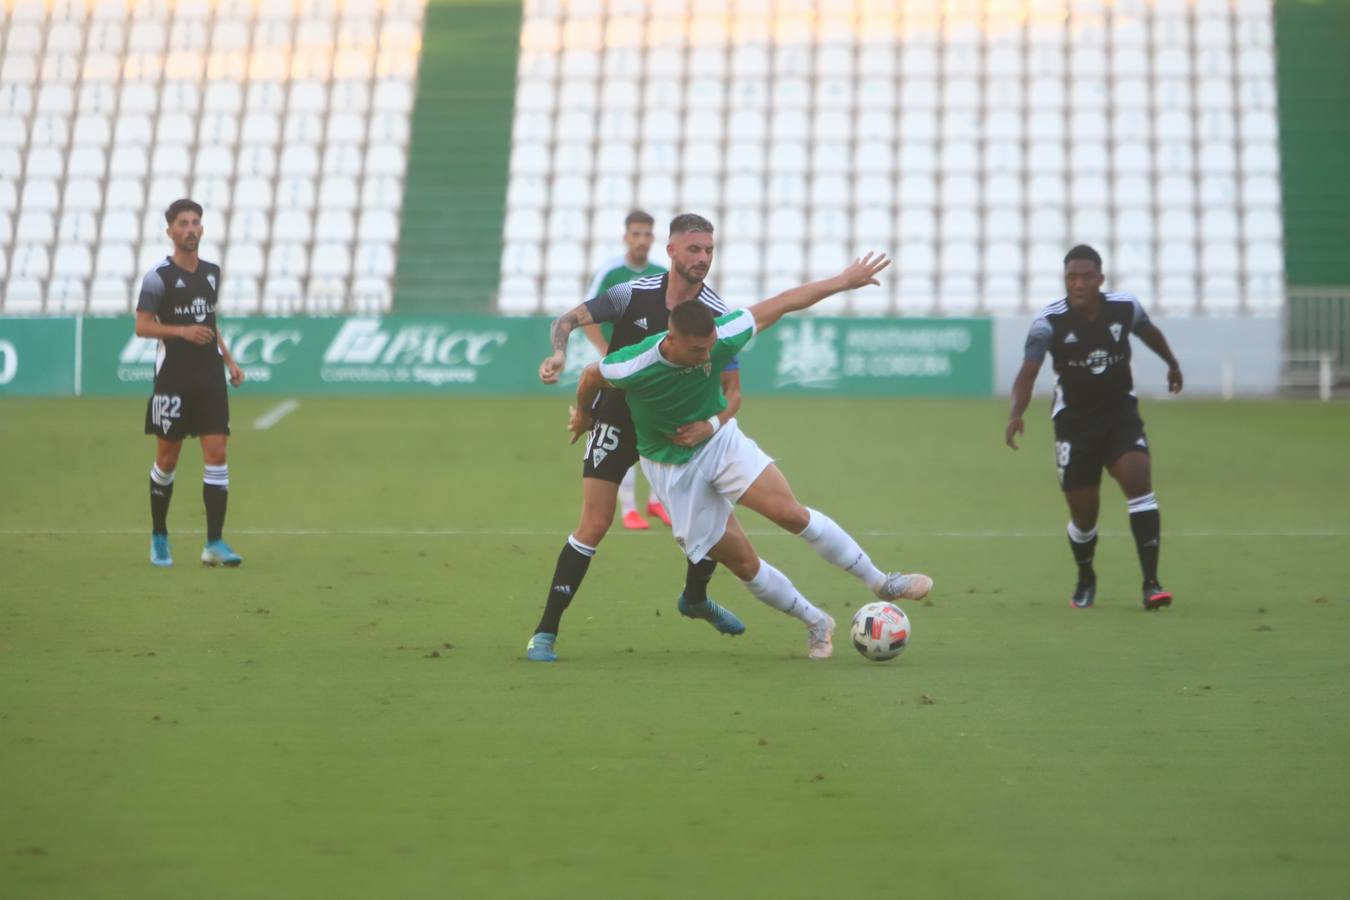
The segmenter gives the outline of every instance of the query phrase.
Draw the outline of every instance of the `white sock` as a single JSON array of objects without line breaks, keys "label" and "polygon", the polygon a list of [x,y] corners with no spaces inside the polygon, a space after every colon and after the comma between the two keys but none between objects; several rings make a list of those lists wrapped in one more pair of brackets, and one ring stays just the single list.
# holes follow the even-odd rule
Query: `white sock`
[{"label": "white sock", "polygon": [[226,488],[229,486],[228,463],[216,466],[212,465],[204,465],[204,476],[203,480],[205,484]]},{"label": "white sock", "polygon": [[758,573],[750,580],[743,583],[757,599],[769,606],[799,619],[808,624],[814,624],[823,620],[825,613],[813,605],[801,594],[784,574],[760,558],[760,567]]},{"label": "white sock", "polygon": [[166,473],[161,470],[155,462],[152,466],[150,475],[151,479],[158,485],[165,487],[173,484],[176,470]]},{"label": "white sock", "polygon": [[636,473],[635,468],[630,468],[619,485],[618,496],[622,515],[636,510]]},{"label": "white sock", "polygon": [[886,574],[876,567],[857,542],[835,522],[821,512],[808,508],[810,519],[807,526],[799,535],[825,560],[860,579],[874,592],[886,582]]},{"label": "white sock", "polygon": [[1098,536],[1095,526],[1087,532],[1080,530],[1072,520],[1068,522],[1067,529],[1067,533],[1070,540],[1078,544],[1082,544],[1089,543]]}]

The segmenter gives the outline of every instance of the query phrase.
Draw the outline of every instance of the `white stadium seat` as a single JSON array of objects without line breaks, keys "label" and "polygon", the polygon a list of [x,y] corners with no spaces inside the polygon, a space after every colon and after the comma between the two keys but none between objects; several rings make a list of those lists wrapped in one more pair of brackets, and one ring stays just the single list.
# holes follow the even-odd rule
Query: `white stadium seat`
[{"label": "white stadium seat", "polygon": [[109,243],[105,237],[105,242],[100,245],[95,264],[95,272],[99,278],[128,278],[135,274],[135,262],[131,245],[123,243]]},{"label": "white stadium seat", "polygon": [[343,279],[349,276],[352,268],[351,250],[346,244],[334,243],[322,243],[314,247],[311,269],[313,275],[317,277]]},{"label": "white stadium seat", "polygon": [[231,316],[239,316],[257,314],[261,309],[261,293],[258,279],[231,272],[229,276],[223,280],[220,290],[221,307]]},{"label": "white stadium seat", "polygon": [[50,270],[50,258],[46,241],[39,243],[16,243],[10,261],[10,272],[13,277],[29,277],[39,279],[46,278]]},{"label": "white stadium seat", "polygon": [[351,212],[342,212],[342,210],[325,209],[315,221],[315,242],[350,244],[356,232],[354,217]]},{"label": "white stadium seat", "polygon": [[98,232],[96,217],[93,212],[67,207],[60,217],[57,232],[58,241],[62,243],[74,243],[88,246],[95,242]]},{"label": "white stadium seat", "polygon": [[125,314],[131,309],[133,299],[129,281],[125,278],[105,277],[94,279],[90,289],[88,311],[90,315],[112,315]]},{"label": "white stadium seat", "polygon": [[3,297],[4,303],[3,310],[6,314],[21,316],[42,313],[44,296],[41,281],[32,277],[14,277],[7,282]]},{"label": "white stadium seat", "polygon": [[83,277],[62,276],[54,274],[47,286],[45,312],[49,315],[78,315],[86,312],[88,294]]},{"label": "white stadium seat", "polygon": [[288,276],[269,277],[264,284],[262,291],[262,312],[267,315],[282,316],[298,314],[303,311],[304,293],[299,279]]},{"label": "white stadium seat", "polygon": [[[312,238],[315,216],[307,210],[281,208],[277,210],[272,218],[271,227],[272,239],[274,246],[283,242],[304,244],[309,242]],[[321,218],[332,213],[325,212]]]},{"label": "white stadium seat", "polygon": [[223,265],[224,271],[229,273],[231,279],[237,277],[261,277],[265,268],[265,260],[261,245],[251,243],[231,242],[227,249]]},{"label": "white stadium seat", "polygon": [[376,244],[361,244],[357,250],[354,266],[354,273],[358,276],[375,276],[387,278],[393,274],[394,266],[394,254],[391,245],[380,243]]}]

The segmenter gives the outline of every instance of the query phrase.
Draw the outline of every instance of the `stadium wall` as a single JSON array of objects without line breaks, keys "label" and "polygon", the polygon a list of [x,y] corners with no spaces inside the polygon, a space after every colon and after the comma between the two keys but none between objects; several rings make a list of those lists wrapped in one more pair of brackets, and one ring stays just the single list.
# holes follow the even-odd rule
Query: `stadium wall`
[{"label": "stadium wall", "polygon": [[[259,394],[490,393],[512,395],[569,394],[582,368],[597,356],[581,335],[575,335],[561,387],[546,387],[536,380],[537,363],[548,343],[549,319],[481,315],[456,317],[248,318],[225,320],[221,329],[249,380],[246,391]],[[746,393],[918,396],[986,396],[1006,393],[1021,362],[1027,319],[882,319],[813,317],[787,322],[752,343],[741,356]],[[132,318],[0,318],[0,395],[146,394],[153,377],[155,342],[134,337]],[[1272,395],[1280,386],[1281,345],[1278,319],[1247,317],[1171,318],[1159,320],[1184,368],[1188,396]],[[1152,353],[1136,345],[1135,368],[1138,392],[1145,396],[1165,393],[1165,368]],[[1037,391],[1045,397],[1054,381],[1046,365]]]},{"label": "stadium wall", "polygon": [[[1159,317],[1155,319],[1181,364],[1185,382],[1185,396],[1272,396],[1280,389],[1283,354],[1281,321],[1275,317],[1233,316],[1208,316],[1204,317]],[[1008,317],[993,319],[994,390],[999,394],[1008,394],[1021,363],[1030,317]],[[1158,357],[1136,340],[1132,356],[1136,392],[1141,396],[1167,396],[1166,367]],[[1048,360],[1036,385],[1037,397],[1049,397],[1055,378]]]},{"label": "stadium wall", "polygon": [[[550,320],[545,317],[518,318],[476,315],[455,317],[243,318],[223,321],[221,331],[249,380],[244,390],[256,394],[444,394],[565,395],[572,392],[581,370],[597,353],[578,333],[560,386],[544,386],[537,379],[537,365],[548,344]],[[943,396],[989,396],[993,387],[992,321],[987,319],[879,319],[815,317],[784,324],[755,341],[741,354],[743,386],[748,393]],[[152,384],[157,342],[135,337],[133,318],[47,318],[0,318],[0,395],[145,395]]]}]

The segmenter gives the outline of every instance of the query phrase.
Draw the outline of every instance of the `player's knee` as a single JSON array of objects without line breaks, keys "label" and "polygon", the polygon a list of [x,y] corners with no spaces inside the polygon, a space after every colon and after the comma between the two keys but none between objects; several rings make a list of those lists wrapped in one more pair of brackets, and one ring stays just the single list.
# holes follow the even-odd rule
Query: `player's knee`
[{"label": "player's knee", "polygon": [[801,534],[808,526],[810,522],[810,512],[799,503],[793,503],[780,509],[774,517],[775,523],[793,534]]},{"label": "player's knee", "polygon": [[758,572],[760,563],[757,555],[752,551],[747,551],[738,545],[715,547],[710,556],[743,582],[752,580]]},{"label": "player's knee", "polygon": [[579,541],[589,546],[594,547],[598,546],[608,532],[612,518],[612,511],[608,520],[595,516],[584,514],[574,534]]}]

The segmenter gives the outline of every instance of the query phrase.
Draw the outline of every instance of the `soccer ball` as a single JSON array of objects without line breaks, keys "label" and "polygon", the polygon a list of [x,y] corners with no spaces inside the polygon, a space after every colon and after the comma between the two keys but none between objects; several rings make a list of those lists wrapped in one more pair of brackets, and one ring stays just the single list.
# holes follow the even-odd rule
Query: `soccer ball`
[{"label": "soccer ball", "polygon": [[894,604],[886,601],[876,601],[868,604],[859,609],[852,618],[851,635],[853,645],[862,656],[872,661],[885,661],[895,658],[905,649],[912,634],[910,622],[904,611]]}]

